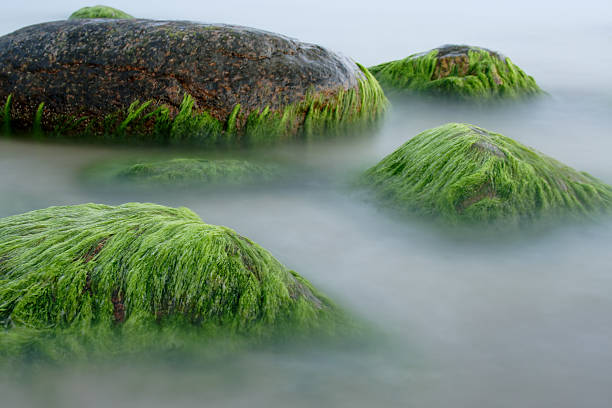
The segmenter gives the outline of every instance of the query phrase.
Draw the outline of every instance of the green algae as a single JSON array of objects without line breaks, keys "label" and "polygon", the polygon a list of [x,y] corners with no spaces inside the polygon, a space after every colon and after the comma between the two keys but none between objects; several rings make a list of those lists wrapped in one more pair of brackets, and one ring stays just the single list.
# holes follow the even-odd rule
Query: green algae
[{"label": "green algae", "polygon": [[421,133],[410,140],[365,173],[362,182],[372,188],[380,201],[407,214],[430,217],[452,224],[493,224],[507,226],[528,225],[536,220],[549,219],[561,220],[594,218],[612,210],[612,188],[587,173],[577,171],[557,161],[502,135],[468,124],[450,123]]},{"label": "green algae", "polygon": [[44,102],[40,103],[36,111],[34,118],[32,130],[35,137],[42,137],[43,133],[42,126],[42,121],[44,110]]},{"label": "green algae", "polygon": [[[167,105],[159,105],[153,101],[134,101],[124,110],[98,118],[87,115],[47,115],[36,127],[32,124],[30,131],[42,127],[47,138],[75,139],[134,144],[150,143],[168,145],[195,145],[206,147],[264,146],[290,140],[308,140],[333,134],[342,134],[368,130],[376,126],[388,106],[388,102],[381,87],[367,69],[359,64],[363,77],[358,79],[358,89],[340,89],[332,95],[308,92],[303,100],[275,111],[267,107],[260,110],[247,111],[239,104],[235,105],[230,114],[223,120],[214,117],[205,110],[199,110],[195,99],[189,95],[185,95],[175,114]],[[10,123],[10,110],[5,109],[5,123]],[[8,99],[5,106],[11,106]]]},{"label": "green algae", "polygon": [[543,93],[532,77],[528,75],[509,59],[491,51],[476,47],[454,46],[468,49],[464,57],[454,55],[441,60],[439,56],[439,49],[435,49],[427,53],[413,54],[404,59],[385,63],[369,68],[372,73],[387,92],[407,95],[411,94],[441,96],[455,98],[460,100],[483,101],[498,99],[512,100],[534,96]]},{"label": "green algae", "polygon": [[133,19],[134,17],[124,12],[114,8],[106,6],[98,5],[96,6],[88,7],[84,7],[76,11],[70,15],[69,20],[78,19],[94,19],[98,18],[113,19]]},{"label": "green algae", "polygon": [[258,183],[264,183],[280,179],[282,175],[279,167],[274,165],[254,163],[246,160],[228,159],[178,158],[166,160],[143,160],[130,163],[113,162],[96,165],[86,171],[87,178],[99,184],[100,182],[116,184],[125,183],[130,185],[179,187],[212,186],[240,186]]},{"label": "green algae", "polygon": [[12,97],[11,93],[7,98],[5,102],[2,117],[2,122],[1,133],[5,135],[10,135],[11,131],[11,113]]},{"label": "green algae", "polygon": [[57,360],[79,357],[120,355],[151,350],[163,351],[205,344],[208,340],[219,338],[258,343],[271,339],[308,338],[314,334],[337,335],[349,321],[336,306],[301,277],[278,262],[268,251],[228,228],[205,224],[187,208],[176,209],[152,204],[131,203],[115,207],[93,204],[49,208],[0,219],[0,359],[24,356]]}]

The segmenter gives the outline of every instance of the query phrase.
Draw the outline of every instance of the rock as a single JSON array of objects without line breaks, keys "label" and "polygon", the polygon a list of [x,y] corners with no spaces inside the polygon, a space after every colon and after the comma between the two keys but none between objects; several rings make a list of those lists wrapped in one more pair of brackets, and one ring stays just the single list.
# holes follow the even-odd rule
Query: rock
[{"label": "rock", "polygon": [[117,9],[111,7],[98,5],[99,6],[88,7],[84,7],[71,14],[68,20],[79,19],[133,19],[134,17],[124,12]]},{"label": "rock", "polygon": [[155,187],[189,187],[218,185],[231,186],[241,186],[251,184],[268,182],[282,179],[280,167],[270,164],[262,164],[250,162],[245,160],[227,159],[213,159],[177,158],[167,160],[127,162],[113,161],[96,165],[86,171],[86,178],[98,185],[101,183],[137,185]]},{"label": "rock", "polygon": [[187,208],[175,209],[152,204],[131,203],[115,207],[93,204],[49,208],[0,219],[0,322],[5,328],[0,340],[0,355],[19,355],[34,350],[45,355],[68,357],[84,347],[88,354],[147,351],[149,347],[163,350],[175,347],[190,339],[197,345],[221,333],[257,341],[323,332],[330,333],[347,321],[336,306],[296,273],[286,268],[265,249],[228,228],[205,224]]},{"label": "rock", "polygon": [[100,19],[51,22],[24,28],[0,38],[0,101],[6,101],[11,130],[28,131],[35,127],[65,137],[111,140],[121,142],[193,143],[207,145],[234,145],[263,144],[359,125],[372,124],[384,111],[387,102],[378,83],[367,70],[354,62],[316,45],[306,44],[280,35],[245,27],[174,21],[127,20],[104,20]]},{"label": "rock", "polygon": [[365,173],[363,182],[373,190],[377,198],[384,203],[405,213],[433,217],[452,224],[464,223],[495,224],[510,226],[528,225],[537,219],[561,219],[593,217],[612,210],[612,188],[586,173],[577,171],[557,161],[502,135],[468,124],[451,123],[420,133]]},{"label": "rock", "polygon": [[469,100],[513,99],[532,96],[543,93],[532,77],[527,75],[508,58],[496,52],[484,48],[462,45],[445,45],[427,52],[412,55],[404,59],[385,63],[369,68],[372,73],[387,91],[404,94],[425,94]]}]

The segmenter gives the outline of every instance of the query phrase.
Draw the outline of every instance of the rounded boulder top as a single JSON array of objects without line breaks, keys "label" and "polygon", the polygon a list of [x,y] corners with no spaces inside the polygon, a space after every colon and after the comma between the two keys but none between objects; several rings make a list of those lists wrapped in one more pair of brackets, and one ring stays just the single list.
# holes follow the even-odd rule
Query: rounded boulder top
[{"label": "rounded boulder top", "polygon": [[88,7],[84,7],[76,11],[69,16],[69,20],[78,19],[133,19],[134,17],[120,10],[106,6],[98,5],[96,6]]},{"label": "rounded boulder top", "polygon": [[387,91],[404,94],[425,94],[455,98],[465,100],[518,99],[543,93],[532,77],[526,74],[508,58],[497,52],[484,48],[465,45],[445,45],[427,52],[414,54],[404,59],[380,64],[369,69]]},{"label": "rounded boulder top", "polygon": [[410,140],[365,173],[363,181],[382,202],[405,213],[422,216],[431,216],[452,224],[464,223],[493,224],[508,226],[530,225],[532,221],[539,219],[556,219],[587,218],[611,212],[612,208],[612,187],[586,173],[577,171],[551,158],[507,137],[470,124],[450,123],[421,133]]},{"label": "rounded boulder top", "polygon": [[118,142],[187,143],[206,145],[235,145],[264,144],[306,135],[318,135],[334,129],[374,123],[384,111],[387,101],[378,83],[366,69],[353,61],[319,46],[305,43],[280,35],[247,27],[179,21],[160,21],[129,19],[77,19],[39,24],[24,28],[0,38],[0,101],[5,101],[4,127],[16,132],[34,129],[70,137],[111,139]]},{"label": "rounded boulder top", "polygon": [[204,343],[220,333],[254,341],[336,332],[349,321],[335,305],[296,273],[286,268],[262,247],[228,228],[203,223],[196,214],[185,208],[172,208],[151,204],[130,203],[115,207],[92,204],[48,208],[0,219],[0,321],[3,325],[0,356],[18,356],[27,351],[53,356],[71,355],[84,348],[91,354],[103,353],[107,350],[137,352],[153,348],[170,349],[190,338],[195,344]]}]

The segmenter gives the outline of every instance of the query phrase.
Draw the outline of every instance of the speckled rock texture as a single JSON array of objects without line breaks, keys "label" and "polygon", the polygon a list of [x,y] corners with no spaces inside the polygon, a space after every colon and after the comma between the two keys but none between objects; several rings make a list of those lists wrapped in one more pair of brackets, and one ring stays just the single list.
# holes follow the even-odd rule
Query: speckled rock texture
[{"label": "speckled rock texture", "polygon": [[364,71],[354,62],[319,46],[303,43],[287,37],[247,27],[174,21],[128,20],[101,20],[97,19],[50,22],[24,28],[0,38],[0,102],[12,94],[11,125],[14,129],[29,129],[39,103],[45,103],[41,126],[46,130],[54,127],[58,117],[101,117],[128,108],[133,101],[153,101],[153,106],[165,105],[175,115],[186,93],[194,98],[196,112],[206,111],[215,119],[225,122],[235,106],[240,103],[243,114],[268,108],[272,111],[280,110],[289,104],[300,102],[309,94],[333,96],[342,91],[353,90],[359,93],[359,82],[365,78]]}]

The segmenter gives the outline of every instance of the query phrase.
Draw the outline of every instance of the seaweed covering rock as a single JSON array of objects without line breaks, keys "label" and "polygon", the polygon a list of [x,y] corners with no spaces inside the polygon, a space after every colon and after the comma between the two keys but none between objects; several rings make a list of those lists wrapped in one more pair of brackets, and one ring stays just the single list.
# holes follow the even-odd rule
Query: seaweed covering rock
[{"label": "seaweed covering rock", "polygon": [[472,222],[485,223],[498,223],[520,225],[540,218],[561,217],[565,219],[589,217],[608,212],[612,209],[612,188],[586,173],[577,171],[557,161],[502,135],[468,124],[452,123],[423,132],[416,136],[365,173],[364,182],[373,188],[378,198],[384,202],[407,213],[441,218],[450,223]]},{"label": "seaweed covering rock", "polygon": [[133,19],[134,17],[120,10],[111,7],[99,5],[98,6],[84,7],[78,10],[71,15],[68,19],[92,19],[96,18],[115,19]]},{"label": "seaweed covering rock", "polygon": [[152,204],[131,203],[115,207],[92,204],[49,208],[0,219],[0,320],[5,328],[0,333],[0,355],[19,355],[33,352],[56,358],[83,350],[89,353],[111,353],[176,347],[189,337],[196,343],[202,343],[215,334],[222,333],[258,341],[266,338],[323,332],[328,334],[339,328],[344,316],[333,304],[296,273],[284,267],[268,252],[250,240],[225,227],[204,224],[194,213],[184,208],[175,209]]},{"label": "seaweed covering rock", "polygon": [[258,182],[264,182],[279,178],[279,171],[275,166],[255,164],[244,160],[216,160],[179,158],[177,159],[134,163],[117,170],[113,175],[113,180],[148,184],[179,185],[212,185],[216,184],[233,185],[240,185]]},{"label": "seaweed covering rock", "polygon": [[65,137],[94,138],[123,142],[194,143],[206,145],[265,144],[304,135],[313,135],[356,125],[372,124],[382,114],[387,102],[378,83],[366,69],[351,60],[320,47],[261,30],[237,26],[204,24],[189,22],[124,19],[77,20],[39,24],[24,28],[0,38],[0,99],[4,105],[3,128],[18,132],[40,130]]},{"label": "seaweed covering rock", "polygon": [[484,48],[461,45],[445,45],[427,52],[412,55],[404,59],[381,64],[369,69],[387,91],[406,94],[426,94],[451,97],[466,100],[489,100],[494,98],[513,99],[528,97],[542,93],[534,79],[526,74],[508,58],[496,52]]}]

